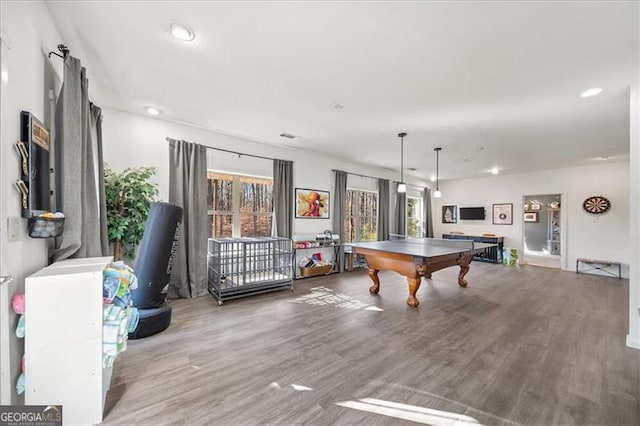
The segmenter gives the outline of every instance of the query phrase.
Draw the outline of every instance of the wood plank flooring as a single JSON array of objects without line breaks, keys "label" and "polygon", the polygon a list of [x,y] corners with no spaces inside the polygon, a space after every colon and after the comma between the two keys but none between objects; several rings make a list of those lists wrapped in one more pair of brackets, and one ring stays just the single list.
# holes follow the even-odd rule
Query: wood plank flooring
[{"label": "wood plank flooring", "polygon": [[[228,425],[276,424],[287,425],[408,424],[425,419],[424,409],[433,416],[429,424],[452,424],[450,415],[465,415],[485,425],[640,425],[640,352],[625,347],[628,306],[628,281],[528,266],[517,268],[472,262],[466,290],[456,285],[457,267],[435,272],[431,280],[424,279],[417,296],[421,302],[418,309],[406,307],[407,287],[405,280],[393,272],[380,272],[381,290],[378,296],[368,295],[369,279],[364,270],[295,282],[295,292],[283,291],[227,302],[220,308],[212,297],[175,301],[171,328],[151,338],[129,341],[129,349],[117,360],[107,404],[106,424],[205,424]],[[403,414],[403,419],[370,412],[369,408]],[[391,403],[403,404],[399,410],[383,408]],[[294,390],[293,384],[312,390]]]}]

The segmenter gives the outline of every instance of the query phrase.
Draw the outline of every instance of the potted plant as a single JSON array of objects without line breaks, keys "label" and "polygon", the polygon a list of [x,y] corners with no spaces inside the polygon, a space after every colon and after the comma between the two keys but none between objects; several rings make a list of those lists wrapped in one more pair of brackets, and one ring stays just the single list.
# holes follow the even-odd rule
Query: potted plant
[{"label": "potted plant", "polygon": [[114,260],[122,260],[123,254],[128,258],[134,258],[135,250],[143,236],[144,228],[150,209],[151,204],[158,194],[157,185],[148,180],[157,172],[154,167],[127,168],[120,173],[114,172],[105,164],[105,185],[107,216],[108,236],[109,240],[114,246]]}]

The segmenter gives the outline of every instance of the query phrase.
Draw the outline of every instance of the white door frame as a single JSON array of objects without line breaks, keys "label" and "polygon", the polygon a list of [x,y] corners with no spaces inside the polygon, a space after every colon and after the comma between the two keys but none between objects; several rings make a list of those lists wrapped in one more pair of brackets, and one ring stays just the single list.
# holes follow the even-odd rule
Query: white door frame
[{"label": "white door frame", "polygon": [[[549,195],[556,194],[560,195],[560,217],[561,222],[560,224],[561,228],[560,237],[561,239],[560,270],[567,270],[567,258],[566,254],[567,246],[567,227],[568,217],[567,210],[564,206],[564,202],[567,198],[567,194],[564,192],[547,192],[543,193],[537,193],[533,195]],[[519,264],[525,265],[525,250],[526,242],[525,223],[522,214],[520,219],[521,223],[521,256],[519,256]],[[527,197],[531,197],[531,195],[523,194],[521,197],[521,205],[523,206]]]}]

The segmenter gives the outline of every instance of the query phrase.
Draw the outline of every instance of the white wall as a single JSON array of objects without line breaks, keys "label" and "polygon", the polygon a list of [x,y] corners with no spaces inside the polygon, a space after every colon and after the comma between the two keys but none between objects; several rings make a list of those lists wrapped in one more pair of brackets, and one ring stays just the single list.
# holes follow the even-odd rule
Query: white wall
[{"label": "white wall", "polygon": [[[0,275],[12,275],[15,279],[1,299],[1,309],[7,309],[14,293],[24,291],[24,277],[47,265],[49,240],[29,239],[26,229],[26,219],[19,219],[22,230],[18,241],[7,242],[7,218],[19,218],[21,214],[20,205],[21,200],[13,184],[20,175],[19,162],[12,145],[20,138],[20,111],[25,110],[31,112],[51,128],[51,111],[48,95],[48,87],[58,89],[62,68],[62,61],[55,57],[49,61],[46,53],[56,49],[56,45],[62,41],[43,2],[11,2],[1,1],[0,8],[2,47],[2,70],[3,74],[2,93],[0,160],[1,187],[0,222]],[[23,351],[23,342],[15,338],[14,332],[17,319],[11,310],[9,317],[0,324],[0,369],[2,390],[0,403],[15,403],[22,400],[15,395],[15,381],[19,374],[20,359]]]},{"label": "white wall", "polygon": [[[604,162],[598,165],[544,171],[514,175],[502,175],[440,183],[442,198],[434,200],[434,231],[436,236],[453,231],[461,231],[467,234],[493,233],[505,237],[505,246],[516,248],[522,253],[523,245],[523,207],[522,196],[527,195],[562,193],[562,231],[564,268],[570,270],[575,267],[576,258],[582,257],[620,261],[624,263],[623,276],[628,277],[628,266],[631,261],[629,230],[629,162]],[[485,207],[487,215],[484,221],[463,221],[458,218],[458,224],[442,224],[440,207],[444,205],[455,205],[459,207]],[[610,211],[601,215],[592,215],[583,211],[582,202],[591,195],[603,195],[613,203]],[[513,225],[492,225],[492,204],[513,203]]]},{"label": "white wall", "polygon": [[[169,168],[169,149],[165,137],[181,139],[209,146],[251,154],[294,161],[294,187],[323,190],[331,192],[330,203],[333,203],[334,187],[332,169],[341,169],[349,172],[393,180],[398,178],[398,172],[385,169],[380,169],[349,163],[336,158],[318,155],[303,151],[277,147],[198,128],[140,115],[104,108],[103,133],[104,158],[111,168],[118,171],[127,167],[154,166],[158,171],[155,181],[159,187],[159,199],[168,201]],[[208,152],[208,165],[210,169],[262,176],[272,176],[272,161],[237,155],[213,150]],[[333,228],[331,219],[294,219],[294,233],[316,233]],[[347,186],[351,188],[377,190],[377,180],[350,175]],[[305,147],[305,141],[301,140],[299,145]],[[331,217],[333,217],[333,208],[331,204]]]},{"label": "white wall", "polygon": [[[638,36],[637,74],[635,83],[631,86],[630,95],[630,208],[631,225],[630,230],[632,244],[631,251],[631,263],[629,297],[629,332],[627,336],[627,345],[640,350],[640,71],[640,30]],[[640,22],[640,7],[638,7],[638,22]]]}]

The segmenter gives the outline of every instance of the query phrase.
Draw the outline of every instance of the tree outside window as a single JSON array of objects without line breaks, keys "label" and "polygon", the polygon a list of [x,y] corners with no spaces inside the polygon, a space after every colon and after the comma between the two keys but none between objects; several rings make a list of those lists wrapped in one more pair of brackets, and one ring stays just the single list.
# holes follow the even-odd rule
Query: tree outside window
[{"label": "tree outside window", "polygon": [[347,189],[346,200],[345,223],[345,232],[344,241],[348,242],[373,241],[377,240],[377,222],[378,196],[377,192]]},{"label": "tree outside window", "polygon": [[423,202],[422,198],[407,196],[407,237],[417,237],[419,238],[423,236]]},{"label": "tree outside window", "polygon": [[208,172],[208,205],[209,235],[216,238],[233,237],[244,237],[267,236],[271,235],[271,229],[273,213],[273,180],[265,178]]},{"label": "tree outside window", "polygon": [[233,175],[226,175],[216,174],[208,172],[208,212],[209,236],[221,238],[226,237],[232,237],[233,233],[233,218],[234,214],[233,209]]}]

